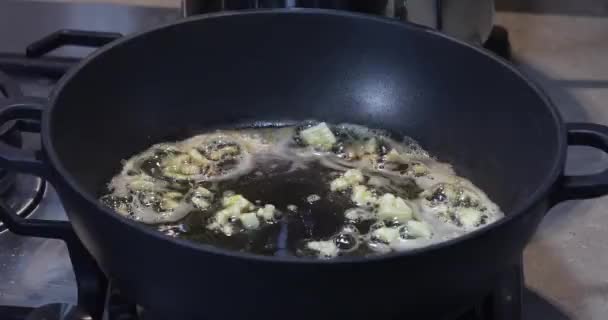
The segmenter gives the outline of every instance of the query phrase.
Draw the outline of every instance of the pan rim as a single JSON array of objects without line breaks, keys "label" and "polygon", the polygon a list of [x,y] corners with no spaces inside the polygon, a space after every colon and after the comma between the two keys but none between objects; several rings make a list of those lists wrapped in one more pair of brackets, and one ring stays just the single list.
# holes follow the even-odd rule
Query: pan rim
[{"label": "pan rim", "polygon": [[[566,130],[561,115],[546,93],[535,83],[509,62],[483,49],[424,26],[383,17],[344,11],[321,9],[287,8],[289,9],[260,9],[222,12],[196,16],[161,25],[123,37],[97,50],[68,71],[57,83],[49,99],[49,105],[42,122],[42,137],[43,149],[53,168],[72,190],[94,207],[119,223],[123,223],[135,231],[144,233],[159,240],[168,241],[175,245],[210,254],[236,259],[253,260],[265,263],[327,265],[379,262],[395,259],[412,258],[421,254],[429,254],[465,242],[471,241],[508,223],[525,213],[536,204],[543,200],[558,180],[563,171],[566,157]],[[57,106],[57,101],[64,89],[80,71],[100,56],[135,38],[171,27],[196,21],[234,16],[261,15],[277,15],[275,14],[323,15],[366,20],[395,26],[411,32],[424,32],[473,51],[483,57],[494,61],[526,83],[544,103],[551,115],[557,132],[557,157],[546,177],[527,198],[519,203],[503,218],[489,225],[453,239],[414,249],[380,255],[357,257],[342,257],[335,259],[304,259],[296,257],[284,257],[266,256],[224,249],[208,244],[192,242],[185,239],[169,237],[138,222],[115,213],[108,207],[103,205],[91,194],[83,190],[72,174],[64,167],[59,158],[50,135],[53,118],[53,111]]]}]

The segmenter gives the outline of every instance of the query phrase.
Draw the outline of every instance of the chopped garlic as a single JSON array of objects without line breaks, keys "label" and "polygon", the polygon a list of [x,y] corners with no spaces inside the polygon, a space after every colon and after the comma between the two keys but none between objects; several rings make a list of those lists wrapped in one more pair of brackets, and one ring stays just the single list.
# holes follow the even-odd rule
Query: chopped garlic
[{"label": "chopped garlic", "polygon": [[244,227],[249,230],[253,230],[259,228],[260,224],[259,220],[257,217],[255,212],[251,212],[249,213],[245,213],[240,215],[239,218]]},{"label": "chopped garlic", "polygon": [[191,201],[194,205],[197,208],[201,210],[205,210],[209,208],[211,204],[209,200],[213,198],[213,193],[207,189],[203,187],[200,186],[195,189],[194,190],[192,198],[191,196]]},{"label": "chopped garlic", "polygon": [[221,229],[222,233],[223,233],[228,236],[230,236],[234,233],[234,229],[233,225],[229,224],[226,224],[222,225],[220,229]]},{"label": "chopped garlic", "polygon": [[215,219],[217,223],[221,226],[222,226],[228,223],[231,219],[235,219],[236,218],[241,214],[240,210],[238,210],[234,207],[229,207],[224,209],[223,209],[215,213]]},{"label": "chopped garlic", "polygon": [[270,204],[266,204],[263,208],[258,209],[257,214],[257,216],[264,218],[266,221],[270,221],[274,219],[275,213],[275,206]]},{"label": "chopped garlic", "polygon": [[213,198],[213,193],[209,190],[203,187],[198,186],[194,191],[195,196],[198,196],[208,198]]},{"label": "chopped garlic", "polygon": [[336,138],[332,132],[329,128],[326,123],[323,122],[316,125],[301,131],[300,135],[303,141],[308,145],[326,151],[330,150],[332,146],[337,142]]},{"label": "chopped garlic", "polygon": [[343,174],[343,178],[351,185],[359,184],[365,181],[362,173],[360,170],[356,169],[349,169]]},{"label": "chopped garlic", "polygon": [[447,200],[451,202],[456,199],[457,195],[458,195],[458,191],[456,186],[452,184],[443,184],[439,187],[443,189],[443,192],[447,198]]},{"label": "chopped garlic", "polygon": [[331,239],[326,241],[312,241],[307,243],[307,248],[318,252],[319,257],[326,258],[330,258],[335,257],[339,254],[339,250],[335,243]]},{"label": "chopped garlic", "polygon": [[352,201],[359,206],[368,206],[376,203],[377,199],[373,194],[366,186],[360,185],[355,185],[353,188],[353,192],[351,198]]},{"label": "chopped garlic", "polygon": [[[219,230],[227,235],[234,233],[234,229],[231,223],[237,219],[240,220],[245,228],[251,230],[259,228],[260,224],[258,217],[265,219],[267,221],[274,219],[275,213],[275,206],[268,204],[254,212],[247,212],[247,210],[255,209],[252,203],[241,195],[235,195],[228,193],[222,200],[222,204],[225,208],[215,213],[215,219],[206,227],[209,229]],[[196,199],[200,199],[204,201],[200,196]],[[226,224],[231,227],[227,229]],[[228,230],[230,234],[224,232]]]},{"label": "chopped garlic", "polygon": [[380,187],[390,184],[390,182],[387,178],[376,176],[371,176],[367,183],[367,184],[371,186]]},{"label": "chopped garlic", "polygon": [[364,144],[363,149],[364,152],[370,154],[375,154],[378,148],[378,144],[376,138],[371,138]]},{"label": "chopped garlic", "polygon": [[409,220],[406,224],[407,230],[409,235],[416,238],[421,238],[430,239],[432,235],[432,232],[430,227],[427,223],[419,221],[413,220]]},{"label": "chopped garlic", "polygon": [[180,206],[180,204],[179,202],[172,199],[167,198],[163,198],[161,201],[160,205],[163,210],[173,210]]},{"label": "chopped garlic", "polygon": [[318,195],[316,194],[312,194],[310,195],[306,198],[307,202],[311,204],[315,202],[320,200],[322,198]]},{"label": "chopped garlic", "polygon": [[476,206],[481,202],[479,195],[473,191],[466,188],[462,188],[459,193],[456,202],[457,205],[461,205],[465,207]]},{"label": "chopped garlic", "polygon": [[475,227],[481,222],[482,214],[478,209],[472,208],[459,208],[456,212],[458,219],[462,225],[466,228],[470,228]]},{"label": "chopped garlic", "polygon": [[359,208],[353,208],[346,210],[344,215],[348,220],[353,221],[362,221],[375,219],[376,217],[375,213],[371,211],[365,209]]},{"label": "chopped garlic", "polygon": [[345,172],[342,176],[335,179],[330,183],[330,191],[340,191],[348,189],[348,188],[361,183],[364,182],[364,177],[361,171],[356,169],[350,169]]},{"label": "chopped garlic", "polygon": [[384,243],[389,244],[393,243],[394,242],[399,239],[399,231],[397,228],[381,227],[383,228],[375,229],[372,233],[372,237]]},{"label": "chopped garlic", "polygon": [[394,149],[392,149],[385,157],[387,161],[394,162],[399,162],[403,161],[403,157]]},{"label": "chopped garlic", "polygon": [[410,169],[407,171],[411,174],[417,177],[419,177],[425,175],[429,173],[429,171],[428,167],[421,163],[415,162],[410,164]]},{"label": "chopped garlic", "polygon": [[349,182],[345,179],[342,177],[341,177],[334,179],[330,184],[330,190],[333,191],[342,191],[348,189],[350,186]]},{"label": "chopped garlic", "polygon": [[252,209],[253,207],[252,203],[241,195],[237,194],[238,195],[233,195],[225,197],[222,200],[222,205],[227,208],[234,208],[240,212]]},{"label": "chopped garlic", "polygon": [[236,155],[239,153],[239,149],[237,146],[233,145],[227,145],[212,151],[208,154],[210,159],[216,161],[220,160],[226,156],[227,155]]},{"label": "chopped garlic", "polygon": [[378,201],[379,206],[378,211],[378,218],[385,220],[397,220],[401,222],[405,222],[413,218],[413,212],[412,208],[408,205],[404,199],[397,197],[390,193],[385,193]]},{"label": "chopped garlic", "polygon": [[181,164],[183,165],[179,166],[179,171],[181,174],[188,175],[195,175],[200,174],[200,167],[196,165],[192,164]]},{"label": "chopped garlic", "polygon": [[440,183],[435,185],[430,189],[424,191],[420,196],[424,198],[424,202],[428,204],[425,205],[432,207],[440,204],[449,204],[454,202],[457,200],[458,192],[456,185],[445,183]]},{"label": "chopped garlic", "polygon": [[168,191],[170,192],[166,192],[163,196],[170,199],[178,199],[182,197],[183,195],[182,193],[173,191]]},{"label": "chopped garlic", "polygon": [[155,188],[155,183],[152,181],[146,180],[142,175],[142,178],[138,178],[128,183],[128,185],[129,189],[137,191],[147,191],[154,190]]},{"label": "chopped garlic", "polygon": [[195,207],[201,210],[205,210],[209,208],[210,206],[210,202],[200,197],[196,197],[196,196],[191,198],[191,202],[193,203]]},{"label": "chopped garlic", "polygon": [[126,204],[122,203],[118,205],[119,206],[115,208],[115,211],[119,213],[120,214],[127,216],[130,214],[130,206]]},{"label": "chopped garlic", "polygon": [[[213,221],[206,227],[209,229],[219,230],[227,235],[230,235],[235,231],[230,223],[231,221],[240,217],[243,212],[254,208],[251,202],[249,201],[241,195],[227,195],[222,200],[223,209],[216,212]],[[205,200],[200,198],[198,199]]]},{"label": "chopped garlic", "polygon": [[161,165],[162,169],[163,175],[176,179],[186,179],[191,178],[188,176],[196,175],[200,173],[200,168],[196,165],[190,163],[191,157],[187,154],[180,154],[172,157],[168,157],[163,160]]}]

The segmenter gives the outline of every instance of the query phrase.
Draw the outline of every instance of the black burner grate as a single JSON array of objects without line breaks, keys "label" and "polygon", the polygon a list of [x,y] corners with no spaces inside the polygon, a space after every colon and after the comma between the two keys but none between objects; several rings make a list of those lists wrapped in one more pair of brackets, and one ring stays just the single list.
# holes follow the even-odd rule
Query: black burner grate
[{"label": "black burner grate", "polygon": [[[0,200],[6,205],[23,217],[28,216],[37,206],[42,198],[45,188],[45,182],[38,178],[19,174],[0,167]],[[0,127],[0,141],[14,147],[21,147],[23,140],[22,136],[19,132],[26,131],[32,131],[28,129],[35,129],[40,124],[31,123],[20,121],[14,121]],[[18,83],[12,80],[9,76],[0,71],[0,107],[9,102],[18,99],[23,96]],[[5,231],[6,227],[0,221],[0,232]]]}]

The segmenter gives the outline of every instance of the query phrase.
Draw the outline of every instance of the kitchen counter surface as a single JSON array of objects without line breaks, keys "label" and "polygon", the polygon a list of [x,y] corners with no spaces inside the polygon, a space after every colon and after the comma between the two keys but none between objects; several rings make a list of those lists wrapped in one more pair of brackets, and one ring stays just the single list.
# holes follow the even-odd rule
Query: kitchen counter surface
[{"label": "kitchen counter surface", "polygon": [[[516,62],[524,71],[538,82],[551,97],[566,121],[589,121],[608,125],[608,16],[548,15],[542,14],[508,13],[498,13],[497,21],[509,30]],[[563,309],[570,319],[601,320],[608,318],[608,198],[603,198],[565,203],[555,207],[543,221],[536,235],[526,250],[524,255],[526,282],[530,288]],[[578,147],[571,148],[566,171],[578,174],[596,172],[608,167],[608,156],[597,151]]]}]

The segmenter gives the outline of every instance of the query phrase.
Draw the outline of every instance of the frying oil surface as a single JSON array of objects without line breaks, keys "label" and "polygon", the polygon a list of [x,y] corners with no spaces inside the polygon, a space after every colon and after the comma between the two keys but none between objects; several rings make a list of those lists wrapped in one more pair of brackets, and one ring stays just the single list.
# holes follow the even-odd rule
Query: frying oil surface
[{"label": "frying oil surface", "polygon": [[179,142],[157,144],[126,161],[121,172],[112,179],[100,201],[113,208],[117,213],[149,225],[167,235],[210,244],[224,248],[266,255],[286,255],[331,258],[339,256],[378,254],[415,248],[450,239],[484,226],[502,217],[501,211],[486,195],[469,181],[455,175],[451,166],[437,161],[409,139],[399,143],[380,131],[349,124],[336,125],[309,122],[294,126],[274,128],[223,130],[196,136]]}]

